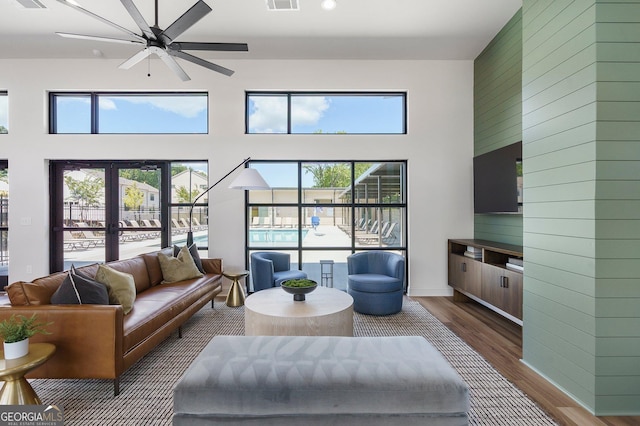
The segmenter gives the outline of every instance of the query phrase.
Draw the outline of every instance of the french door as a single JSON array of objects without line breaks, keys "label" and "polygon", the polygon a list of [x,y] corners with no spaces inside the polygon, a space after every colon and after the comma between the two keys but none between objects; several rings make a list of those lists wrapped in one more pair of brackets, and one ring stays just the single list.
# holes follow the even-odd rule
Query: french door
[{"label": "french door", "polygon": [[50,264],[51,272],[66,270],[72,265],[80,266],[97,262],[101,263],[130,257],[165,247],[169,244],[169,196],[170,162],[162,161],[82,161],[52,161],[50,168],[51,183],[50,192],[51,197]]}]

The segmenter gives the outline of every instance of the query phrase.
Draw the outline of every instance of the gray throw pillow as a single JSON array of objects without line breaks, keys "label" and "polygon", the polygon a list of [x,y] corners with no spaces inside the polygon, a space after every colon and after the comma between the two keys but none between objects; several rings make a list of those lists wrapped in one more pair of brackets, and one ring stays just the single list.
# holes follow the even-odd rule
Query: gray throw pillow
[{"label": "gray throw pillow", "polygon": [[158,253],[158,260],[159,260],[163,275],[163,283],[172,283],[204,276],[197,268],[188,248],[186,247],[181,248],[177,257],[170,257],[161,252]]},{"label": "gray throw pillow", "polygon": [[72,269],[57,290],[51,297],[51,304],[109,304],[109,300],[107,288],[102,284],[83,275],[74,273],[76,269],[72,267]]},{"label": "gray throw pillow", "polygon": [[[203,274],[205,274],[201,259],[199,255],[198,249],[195,243],[191,243],[193,244],[189,247],[189,252],[191,255],[198,270]],[[181,248],[174,244],[173,249],[173,257],[177,257],[179,253]]]}]

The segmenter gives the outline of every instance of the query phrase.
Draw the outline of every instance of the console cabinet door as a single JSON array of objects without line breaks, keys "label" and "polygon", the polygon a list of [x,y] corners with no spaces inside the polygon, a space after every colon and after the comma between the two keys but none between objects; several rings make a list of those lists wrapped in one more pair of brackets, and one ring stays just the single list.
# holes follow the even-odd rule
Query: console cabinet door
[{"label": "console cabinet door", "polygon": [[482,287],[481,296],[483,300],[496,307],[510,314],[519,319],[522,319],[522,274],[496,266],[487,264],[482,264]]},{"label": "console cabinet door", "polygon": [[467,257],[455,254],[449,254],[449,284],[453,287],[481,298],[481,263]]}]

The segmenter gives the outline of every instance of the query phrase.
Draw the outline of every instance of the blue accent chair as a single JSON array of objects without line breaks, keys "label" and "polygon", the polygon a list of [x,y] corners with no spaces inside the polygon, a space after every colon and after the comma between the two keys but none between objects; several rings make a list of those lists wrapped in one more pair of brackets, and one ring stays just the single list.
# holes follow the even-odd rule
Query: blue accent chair
[{"label": "blue accent chair", "polygon": [[290,255],[286,253],[274,252],[255,252],[251,254],[251,273],[253,284],[253,292],[261,290],[280,286],[282,282],[291,279],[302,279],[307,278],[307,273],[297,270],[291,270],[290,265]]},{"label": "blue accent chair", "polygon": [[390,315],[400,312],[402,308],[405,272],[405,258],[398,254],[382,251],[368,251],[352,254],[347,258],[348,274],[348,292],[354,299],[354,311],[364,314],[375,315]]}]

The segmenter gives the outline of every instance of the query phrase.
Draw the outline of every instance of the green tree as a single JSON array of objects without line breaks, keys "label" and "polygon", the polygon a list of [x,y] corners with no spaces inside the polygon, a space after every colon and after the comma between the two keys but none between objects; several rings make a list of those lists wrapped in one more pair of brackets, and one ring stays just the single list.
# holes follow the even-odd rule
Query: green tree
[{"label": "green tree", "polygon": [[5,127],[1,125],[0,126],[0,134],[6,134],[8,133],[8,129]]},{"label": "green tree", "polygon": [[[304,168],[307,172],[312,174],[314,179],[314,187],[318,188],[337,187],[347,187],[351,185],[351,169],[349,164],[345,163],[338,163],[336,164],[313,164],[305,165]],[[355,174],[356,178],[363,174],[371,165],[370,163],[356,163],[355,168]]]},{"label": "green tree", "polygon": [[185,186],[181,186],[176,189],[176,196],[178,200],[178,202],[185,203],[191,203],[194,198],[198,196],[200,192],[196,189],[193,189],[190,193],[189,191]]},{"label": "green tree", "polygon": [[121,169],[119,172],[119,176],[123,178],[129,179],[138,182],[145,183],[157,189],[161,188],[160,187],[160,174],[159,170],[152,170],[130,169]]},{"label": "green tree", "polygon": [[188,170],[188,167],[184,165],[177,165],[172,164],[171,169],[171,176],[174,176],[186,170]]},{"label": "green tree", "polygon": [[69,198],[77,202],[80,209],[80,217],[81,221],[84,221],[84,209],[89,206],[98,206],[102,195],[104,194],[104,180],[101,178],[89,176],[86,177],[82,180],[77,180],[70,176],[65,176],[64,180],[66,185],[69,190]]},{"label": "green tree", "polygon": [[139,210],[142,205],[144,201],[144,194],[137,186],[136,181],[130,186],[126,187],[124,195],[123,200],[124,205],[130,210],[136,211],[136,216],[139,216]]}]

